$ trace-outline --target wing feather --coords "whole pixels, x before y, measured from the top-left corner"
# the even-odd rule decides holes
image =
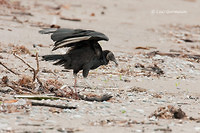
[[[97,42],[101,40],[103,40],[108,41],[109,39],[105,34],[91,30],[75,29],[62,28],[55,30],[55,28],[53,29],[46,29],[39,31],[40,33],[45,34],[54,33],[51,35],[51,39],[55,42],[53,50],[55,50],[59,48],[66,47],[74,47],[82,45],[86,44],[85,43],[81,44],[82,41],[93,41]],[[76,43],[79,42],[81,43]]]
[[[63,41],[59,41],[54,44],[54,48],[52,49],[53,51],[59,48],[66,47],[70,47],[72,46],[67,44],[69,44],[76,43],[82,41],[87,40],[91,37],[89,36],[84,36],[82,37],[72,38],[61,40]]]

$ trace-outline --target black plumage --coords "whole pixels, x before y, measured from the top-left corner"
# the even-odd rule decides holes
[[[55,65],[59,65],[64,66],[65,69],[72,69],[75,77],[75,84],[74,84],[76,87],[76,77],[77,73],[81,70],[83,70],[83,76],[85,79],[88,75],[88,74],[91,69],[95,69],[100,66],[102,65],[106,65],[111,61],[115,62],[116,65],[118,65],[114,55],[111,51],[107,50],[102,50],[101,46],[99,45],[98,41],[104,40],[107,41],[109,40],[107,36],[102,33],[91,30],[75,29],[69,29],[65,28],[57,29],[52,28],[50,29],[46,29],[39,31],[42,34],[47,34],[52,33],[51,38],[54,42],[54,46],[53,50],[64,47],[70,47],[66,54],[48,55],[42,56],[43,60],[50,61],[57,61],[53,64]]]

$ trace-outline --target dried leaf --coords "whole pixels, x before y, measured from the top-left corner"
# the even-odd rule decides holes
[[[7,83],[9,80],[7,76],[3,76],[2,78],[2,82],[5,84],[7,84]]]

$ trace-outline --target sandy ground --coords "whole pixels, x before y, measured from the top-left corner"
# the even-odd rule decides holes
[[[24,46],[31,52],[27,54],[23,52],[19,53],[21,57],[33,66],[36,67],[35,57],[30,56],[36,52],[32,44],[41,44],[42,47],[38,47],[39,56],[52,53],[65,53],[67,49],[60,49],[54,52],[51,51],[53,42],[51,40],[49,35],[42,35],[37,32],[41,29],[53,24],[68,28],[76,28],[91,29],[105,33],[110,38],[109,42],[100,42],[103,49],[108,49],[114,52],[119,63],[119,67],[114,67],[112,63],[105,67],[101,67],[90,72],[88,79],[97,89],[86,89],[83,91],[85,84],[80,72],[78,81],[80,93],[92,93],[100,95],[105,93],[113,95],[112,99],[106,102],[90,102],[82,100],[76,100],[72,99],[66,100],[44,101],[50,103],[66,104],[79,107],[74,110],[66,109],[62,110],[45,107],[30,107],[29,110],[10,113],[0,113],[0,132],[88,132],[117,132],[115,133],[127,132],[200,132],[200,120],[189,120],[190,116],[196,119],[200,118],[199,94],[200,72],[199,55],[200,53],[200,19],[199,15],[200,9],[200,1],[196,0],[121,0],[116,0],[112,1],[108,0],[101,1],[95,0],[78,0],[74,1],[70,0],[45,0],[41,1],[35,0],[21,0],[20,2],[12,1],[8,5],[1,3],[0,8],[0,61],[13,70],[21,74],[32,76],[30,69],[10,53],[17,46]],[[39,57],[40,63],[40,71],[38,75],[42,80],[51,79],[55,79],[65,85],[73,86],[72,72],[62,72],[63,68],[58,66],[53,66],[52,63],[41,61]],[[161,107],[166,107],[169,105],[180,108],[186,113],[187,117],[183,119],[166,118],[162,119],[151,115],[156,110]],[[0,65],[0,78],[7,75],[10,80],[18,80],[19,76],[14,75]],[[0,100],[12,99],[16,92],[7,93],[1,91]],[[71,21],[59,19],[62,17],[79,19],[82,21]],[[156,67],[161,69],[163,73],[152,70]],[[147,54],[153,51],[158,51],[162,54]],[[6,90],[11,88],[0,86],[0,90]],[[168,54],[176,54],[183,55],[173,57]],[[190,57],[196,54],[198,58]],[[17,14],[24,12],[30,14]],[[49,74],[43,71],[51,71]]]

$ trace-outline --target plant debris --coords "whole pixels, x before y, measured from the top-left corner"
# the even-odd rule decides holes
[[[36,95],[30,94],[32,95],[15,95],[14,98],[21,99],[21,98],[24,99],[38,100],[48,100],[46,99],[54,100],[63,99],[61,98],[50,95],[46,94],[48,95]]]
[[[196,43],[200,42],[200,34],[199,36],[200,32],[199,30],[200,26],[200,25],[189,25],[175,24],[172,24],[168,25],[164,25],[163,27],[168,30],[164,32],[163,31],[162,29],[161,33],[162,31],[164,35],[166,35],[171,38],[171,40],[175,41],[177,43]]]
[[[148,117],[153,117],[153,116],[157,118],[164,119],[182,119],[186,117],[185,111],[184,113],[181,108],[175,108],[174,106],[170,105],[166,106],[168,107],[160,107],[155,111],[153,111],[155,112]]]
[[[156,47],[148,47],[150,46],[143,47],[139,47],[141,46],[134,48],[136,49],[141,49],[145,50],[156,49]]]
[[[64,20],[75,21],[80,22],[82,20],[78,18],[69,18],[61,16],[60,19]]]
[[[51,107],[65,109],[76,109],[77,107],[70,106],[58,105],[51,104],[38,102],[32,102],[34,101],[31,102],[32,106],[42,106]]]
[[[104,126],[102,127],[107,126],[115,126],[117,125],[123,127],[131,127],[135,125],[158,125],[158,123],[156,122],[148,122],[140,121],[142,122],[138,121],[129,119],[130,120],[125,120],[109,119],[104,119],[106,120],[94,121],[96,122],[91,122],[91,125],[96,126]]]
[[[16,75],[20,75],[9,68],[4,64],[0,61],[0,65],[1,65],[5,68],[12,73]]]
[[[168,126],[167,128],[158,128],[153,130],[156,131],[161,131],[166,133],[167,132],[172,132],[172,128],[171,130]]]
[[[129,92],[147,92],[147,90],[143,88],[139,87],[133,87],[128,90],[126,91]]]
[[[33,16],[33,14],[29,12],[10,12],[13,14],[20,15]]]
[[[30,52],[25,46],[21,45],[22,46],[14,46],[12,52],[13,52],[17,54],[32,54]]]
[[[37,80],[39,80],[37,76],[37,75],[39,71],[39,66],[38,53],[36,53],[36,59],[37,69],[35,69],[31,66],[25,61],[20,57],[15,54],[17,53],[12,54],[19,59],[30,68],[33,70],[33,77],[32,82],[34,82],[37,77]]]
[[[12,99],[8,100],[0,101],[0,113],[2,112],[7,113],[22,112],[28,112],[30,111],[31,103],[29,101],[21,100]]]
[[[155,66],[149,66],[145,68],[141,69],[143,70],[153,72],[157,74],[158,75],[163,75],[164,73],[164,71],[155,64],[153,65]]]
[[[101,102],[110,100],[112,97],[111,95],[105,94],[101,96],[92,95],[92,96],[87,95],[89,96],[81,95],[79,93],[78,97],[82,100],[89,101],[94,101]]]
[[[54,87],[55,90],[56,88],[56,90],[61,88],[63,85],[64,84],[55,79],[49,79],[45,81],[45,85],[49,90],[53,88],[50,87]]]
[[[184,58],[193,59],[195,61],[199,62],[200,60],[200,55],[187,54],[175,53],[163,53],[158,51],[154,51],[146,54],[147,56],[152,57],[156,55],[164,56],[175,57]]]

